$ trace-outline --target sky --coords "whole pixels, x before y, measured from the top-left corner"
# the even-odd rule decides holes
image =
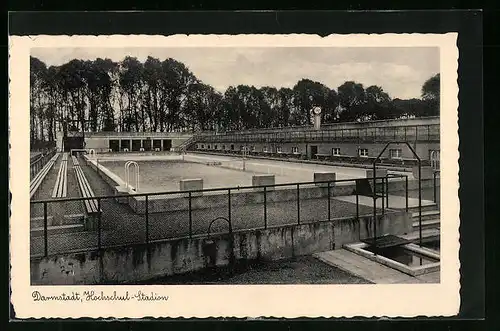
[[[393,98],[407,99],[412,98],[420,98],[422,86],[427,79],[439,72],[439,47],[299,47],[295,48],[285,47],[245,48],[241,47],[165,48],[32,48],[31,55],[45,62],[47,66],[63,64],[73,59],[92,60],[99,58],[109,58],[115,61],[121,61],[126,56],[133,56],[143,63],[149,55],[163,60],[169,58],[182,62],[202,81],[223,92],[230,86],[235,86],[240,84],[253,85],[257,87],[268,86],[292,88],[301,78],[307,78],[321,83],[335,90],[346,81],[355,81],[365,86],[376,85],[381,87]]]

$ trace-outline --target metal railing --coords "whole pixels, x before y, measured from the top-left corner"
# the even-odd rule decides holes
[[[439,125],[439,116],[431,116],[427,117],[423,117],[406,119],[396,119],[372,120],[365,122],[351,122],[329,123],[324,123],[320,126],[326,130],[357,129],[361,129],[377,127],[402,127],[406,126],[409,127],[429,125]],[[294,125],[292,126],[287,126],[264,128],[260,128],[237,130],[204,131],[198,134],[205,135],[213,135],[240,134],[257,133],[280,132],[288,131],[292,132],[303,131],[316,131],[313,125]]]
[[[30,163],[30,180],[34,178],[38,173],[56,153],[56,149],[51,150],[34,161]]]
[[[266,142],[278,142],[329,141],[335,140],[340,141],[365,141],[370,142],[396,140],[415,141],[432,141],[440,139],[440,128],[439,124],[425,125],[401,126],[381,127],[351,128],[344,129],[312,130],[289,131],[279,130],[274,130],[270,132],[255,131],[255,132],[230,133],[206,134],[198,134],[195,136],[196,142],[207,142],[216,143],[233,142],[237,143]]]
[[[84,251],[100,250],[104,247],[124,246],[134,244],[147,244],[152,241],[186,237],[191,238],[195,235],[205,235],[211,221],[219,217],[226,218],[233,226],[232,230],[257,229],[266,229],[271,226],[312,223],[352,216],[358,219],[360,215],[370,215],[373,207],[359,204],[359,191],[350,189],[339,195],[334,192],[338,183],[342,188],[347,184],[366,179],[340,179],[336,180],[279,184],[269,185],[232,187],[197,190],[130,194],[123,196],[102,196],[31,201],[31,223],[38,222],[38,236],[32,235],[32,255],[49,255],[49,251],[54,254],[77,250]],[[65,237],[49,235],[49,231],[57,231],[58,227],[51,224],[61,224],[56,218],[62,219],[69,215],[85,215],[85,202],[89,200],[96,200],[100,213],[91,216],[87,215],[85,221],[92,231],[74,232]],[[382,181],[382,189],[386,202],[380,212],[384,213],[389,206],[389,178],[405,178],[406,192],[406,210],[408,210],[408,175],[391,174],[386,177],[375,177]],[[351,202],[340,202],[332,196],[356,195],[356,200]],[[159,200],[172,202],[166,209],[158,210]],[[117,200],[127,200],[121,205]],[[228,229],[219,229],[220,234]],[[375,184],[372,189],[378,189]],[[134,204],[136,209],[130,208]],[[240,195],[246,193],[251,195]]]
[[[434,203],[436,203],[438,202],[437,197],[437,177],[439,176],[440,179],[440,170],[435,170],[433,173],[433,199]]]

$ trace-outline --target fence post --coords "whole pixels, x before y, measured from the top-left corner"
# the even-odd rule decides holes
[[[386,189],[386,207],[389,208],[389,188],[388,179],[389,179],[387,175],[385,179]]]
[[[231,189],[228,189],[228,219],[231,224]]]
[[[147,245],[149,242],[149,210],[148,205],[149,197],[147,194],[145,197],[145,217],[146,229],[146,233],[145,237],[146,243]]]
[[[382,215],[386,214],[385,213],[385,193],[386,195],[385,188],[385,184],[383,176],[382,178],[381,184],[382,192],[382,198],[381,196],[382,202]]]
[[[297,221],[299,225],[300,223],[300,184],[297,184]]]
[[[97,204],[98,222],[98,249],[100,252],[101,248],[101,199],[99,198],[97,198]]]
[[[359,220],[359,197],[357,189],[356,191],[356,218],[358,222]]]
[[[361,223],[359,219],[359,197],[357,189],[356,192],[356,220],[358,224],[358,240],[361,241]]]
[[[408,175],[406,175],[405,178],[405,196],[406,212],[408,212],[408,183]]]
[[[188,194],[188,203],[189,221],[189,237],[192,238],[192,194],[190,191]]]
[[[437,203],[437,199],[436,182],[436,175],[437,173],[436,170],[433,174],[433,189],[434,203]]]
[[[267,229],[267,188],[268,187],[264,186],[264,193],[263,191],[264,197],[264,228]]]
[[[331,209],[330,192],[330,183],[329,181],[327,187],[328,201],[327,199],[328,203],[328,221],[331,221]]]
[[[47,257],[48,255],[48,231],[47,208],[47,202],[45,202],[43,203],[44,209],[44,256]]]

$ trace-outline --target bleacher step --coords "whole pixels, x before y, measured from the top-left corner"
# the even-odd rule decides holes
[[[85,215],[83,214],[69,214],[67,215],[63,215],[62,218],[58,216],[55,221],[52,215],[47,215],[47,222],[48,226],[65,225],[82,224],[84,223]],[[34,217],[30,219],[30,223],[32,228],[43,228],[44,224],[44,219],[42,215],[38,217]],[[55,224],[56,222],[60,223],[62,220],[62,224]]]
[[[30,224],[32,228],[43,228],[44,224],[44,217],[42,216],[40,217],[34,217],[30,219]],[[47,221],[48,225],[51,225],[53,221],[53,216],[47,216]]]
[[[429,219],[427,220],[422,220],[422,229],[426,229],[439,228],[440,226],[440,219]],[[412,226],[413,226],[413,230],[418,230],[419,226],[419,222],[417,221],[413,221]]]
[[[440,210],[430,210],[424,211],[423,209],[422,214],[422,220],[426,220],[439,218],[440,214]],[[412,214],[411,215],[414,220],[418,220],[419,215],[418,211],[416,212],[412,212]]]
[[[47,230],[49,235],[57,234],[70,233],[84,231],[84,224],[71,224],[67,225],[49,226],[48,226]],[[38,227],[36,228],[32,228],[31,231],[31,235],[34,236],[43,236],[44,234],[44,228],[42,227]]]

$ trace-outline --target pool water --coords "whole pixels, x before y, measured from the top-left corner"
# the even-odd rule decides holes
[[[438,261],[429,257],[421,255],[412,251],[408,250],[403,247],[398,247],[380,248],[377,250],[373,247],[368,247],[364,249],[371,252],[403,264],[409,267],[415,267],[419,266],[426,265],[438,262]]]
[[[424,242],[423,241],[422,246],[433,250],[440,251],[440,240],[438,239],[437,240],[427,241],[429,242]]]
[[[211,160],[205,157],[204,162],[198,162],[178,160],[143,160],[135,158],[140,168],[140,192],[145,193],[151,192],[174,191],[179,190],[179,182],[183,179],[202,178],[204,188],[215,188],[241,186],[252,186],[252,176],[255,175],[271,173],[275,175],[275,184],[299,182],[311,182],[314,178],[314,172],[328,168],[315,167],[308,165],[295,164],[280,162],[272,162],[264,160],[252,160],[247,162],[245,171],[237,167],[243,166],[241,161],[222,162],[222,166],[216,165],[207,165],[206,160]],[[100,164],[117,175],[125,181],[125,160],[101,159]],[[347,168],[343,169],[331,167],[329,170],[337,173],[337,179],[352,178],[359,178],[364,170]],[[131,175],[135,175],[135,169],[131,169]]]

